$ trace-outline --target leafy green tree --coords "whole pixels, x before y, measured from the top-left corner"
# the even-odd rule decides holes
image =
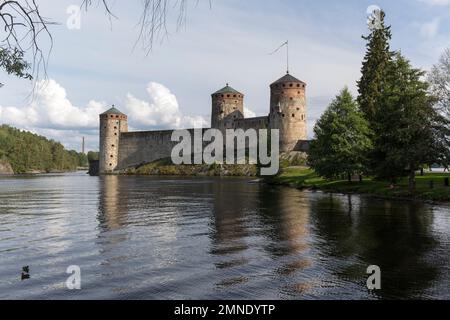
[[[446,114],[448,116],[450,116],[450,47],[444,51],[444,52],[440,58],[439,62],[433,66],[431,70],[428,74],[428,80],[430,84],[430,90],[432,94],[436,97],[437,101],[436,107],[439,108],[439,111]]]
[[[382,10],[380,13],[380,20],[372,30],[368,36],[362,36],[367,42],[366,46],[367,50],[363,61],[362,70],[361,68],[362,76],[358,83],[358,89],[359,95],[357,100],[361,110],[364,114],[370,125],[379,106],[383,88],[383,83],[385,78],[386,70],[393,54],[390,50],[391,28],[385,25],[385,14]]]
[[[344,175],[359,174],[365,171],[367,160],[367,155],[371,151],[372,145],[370,138],[370,130],[367,121],[359,110],[357,104],[348,89],[344,88],[341,92],[330,105],[316,125],[314,129],[315,137],[311,144],[310,149],[309,161],[312,168],[321,176],[331,179]]]
[[[6,48],[0,48],[0,68],[5,70],[8,74],[12,74],[18,77],[31,80],[32,75],[26,71],[30,69],[30,64],[24,60],[24,52],[16,48],[12,49]]]
[[[74,171],[81,163],[85,163],[86,155],[82,155],[74,151],[68,151],[59,143],[26,131],[22,131],[3,124],[0,128],[0,158],[10,163],[15,173],[24,173],[36,170],[45,172],[60,171]]]
[[[447,127],[448,120],[442,116],[433,108],[435,101],[428,93],[429,84],[422,80],[425,73],[418,69],[413,68],[408,60],[399,53],[397,53],[389,64],[387,69],[382,96],[380,100],[380,105],[374,116],[374,152],[371,160],[373,171],[379,179],[389,179],[394,182],[398,177],[409,176],[409,186],[412,193],[415,189],[415,173],[424,164],[433,163],[441,158],[447,143],[446,134],[443,130]]]
[[[448,118],[450,117],[450,48],[448,48],[443,53],[438,63],[434,65],[428,75],[428,81],[430,84],[430,94],[434,97],[436,102],[434,106],[438,113]],[[448,145],[450,128],[448,124],[445,128],[441,127],[439,131],[436,134],[436,140],[437,146],[443,150],[440,152],[441,156],[438,163],[446,168],[450,168],[450,146]]]

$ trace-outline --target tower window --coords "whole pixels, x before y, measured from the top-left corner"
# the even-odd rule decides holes
[[[297,84],[297,87],[300,87],[300,84]]]
[[[283,84],[282,87],[285,87],[287,85]]]
[[[117,136],[117,133],[114,133],[115,136]]]
[[[113,144],[110,146],[113,148],[116,146]]]
[[[293,100],[293,97],[290,97],[290,100]]]
[[[236,95],[232,96],[235,98],[238,96]]]
[[[227,97],[229,98],[230,96],[228,93]]]
[[[288,86],[293,87],[293,84],[292,83]]]
[[[301,110],[299,109],[301,108],[297,108],[297,111]]]
[[[282,114],[283,119],[285,116],[285,114]]]
[[[109,166],[112,167],[112,163],[110,163]]]
[[[117,127],[115,125],[114,129],[117,130]]]
[[[295,118],[295,114],[292,114],[292,117]]]

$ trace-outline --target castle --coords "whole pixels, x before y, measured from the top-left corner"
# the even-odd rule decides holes
[[[288,73],[270,85],[270,111],[267,117],[244,118],[244,95],[227,84],[224,88],[212,94],[212,104],[211,127],[223,131],[230,129],[279,129],[280,135],[280,152],[305,151],[305,143],[307,139],[307,117],[306,94],[306,84]],[[138,132],[128,132],[128,117],[114,107],[100,115],[100,142],[99,171],[101,175],[124,169],[137,166],[170,157],[172,149],[177,143],[170,140],[173,130]]]

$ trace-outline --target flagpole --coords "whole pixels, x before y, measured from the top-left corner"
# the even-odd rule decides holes
[[[286,59],[287,73],[288,75],[289,73],[289,41],[285,41],[280,47],[279,46],[276,50],[271,53],[269,53],[269,55],[273,55],[285,46],[286,46],[286,51],[287,49],[286,55],[287,61]]]
[[[287,43],[287,74],[289,74],[289,41],[285,42]]]

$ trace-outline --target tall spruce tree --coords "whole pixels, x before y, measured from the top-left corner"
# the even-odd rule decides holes
[[[348,89],[344,88],[341,92],[330,105],[316,125],[314,129],[315,137],[311,144],[310,149],[309,161],[312,168],[320,175],[329,179],[337,178],[343,175],[360,174],[365,171],[367,160],[367,156],[372,147],[368,123],[358,108],[357,104]]]
[[[391,38],[391,33],[390,26],[385,26],[385,14],[382,10],[376,19],[381,19],[372,25],[371,32],[368,36],[363,36],[363,39],[367,41],[366,47],[367,49],[363,62],[362,71],[362,76],[358,83],[358,89],[359,95],[357,100],[361,110],[364,114],[370,125],[372,125],[374,115],[377,109],[380,105],[379,103],[383,88],[383,82],[385,78],[386,71],[388,64],[391,59],[393,54],[390,50],[389,42]]]
[[[376,111],[373,118],[373,127],[374,135],[373,140],[375,150],[371,159],[374,172],[378,178],[394,180],[400,177],[409,176],[409,186],[412,193],[415,188],[415,172],[424,164],[428,164],[439,160],[445,150],[440,140],[442,136],[442,130],[446,128],[447,120],[434,109],[434,100],[428,93],[428,84],[422,80],[425,74],[422,70],[413,68],[408,60],[399,53],[396,54],[386,70],[383,92],[379,101],[379,107]]]

